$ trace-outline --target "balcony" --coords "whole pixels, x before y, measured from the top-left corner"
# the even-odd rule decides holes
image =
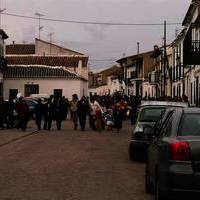
[[[160,71],[151,71],[153,72],[149,73],[149,83],[152,84],[158,84],[160,80],[160,75],[161,75]]]
[[[198,53],[199,55],[200,51],[200,40],[193,40],[192,42],[191,49],[192,53]]]
[[[184,41],[183,50],[183,64],[186,65],[199,65],[200,63],[200,40],[191,40],[191,35],[187,34],[189,35],[186,35],[186,37]]]
[[[137,78],[137,72],[136,71],[132,71],[131,74],[130,79],[134,79]]]

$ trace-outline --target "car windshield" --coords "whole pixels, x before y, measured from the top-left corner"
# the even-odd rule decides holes
[[[154,107],[152,108],[146,108],[142,109],[141,113],[140,111],[139,120],[141,122],[155,122],[159,120],[161,116],[164,112],[166,108],[164,107],[157,107],[159,108]]]
[[[200,114],[193,114],[187,113],[183,115],[180,126],[178,136],[200,136]]]
[[[28,106],[35,106],[37,103],[37,101],[31,100],[25,100],[25,102],[26,102]]]

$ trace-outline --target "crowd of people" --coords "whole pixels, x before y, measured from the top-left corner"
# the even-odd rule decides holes
[[[91,129],[100,131],[106,128],[109,130],[115,128],[119,131],[122,127],[123,121],[126,117],[128,109],[132,111],[136,109],[132,106],[137,104],[130,101],[134,100],[118,94],[111,96],[112,95],[100,96],[96,95],[88,97],[83,96],[79,99],[77,94],[72,94],[72,100],[70,101],[64,97],[56,96],[51,95],[49,99],[37,99],[37,103],[34,109],[34,119],[38,130],[44,129],[50,131],[52,127],[52,121],[55,121],[57,130],[61,130],[63,121],[67,119],[71,119],[73,128],[76,131],[79,127],[81,131],[85,131],[87,119]],[[0,128],[18,128],[25,132],[27,128],[27,124],[31,118],[30,113],[29,107],[22,97],[15,99],[11,98],[7,101],[4,101],[3,98],[0,98]]]
[[[88,120],[90,128],[95,131],[95,130],[100,131],[104,129],[110,130],[115,129],[119,131],[123,126],[123,120],[129,118],[131,119],[131,123],[135,124],[138,108],[141,102],[141,97],[123,95],[119,93],[112,95],[105,95],[103,96],[95,95],[88,97],[83,96],[79,99],[78,94],[73,94],[71,101],[64,97],[51,95],[50,98],[38,99],[34,109],[34,119],[38,130],[44,129],[50,131],[52,127],[52,122],[55,121],[57,130],[61,130],[63,121],[67,119],[71,119],[72,123],[72,129],[76,130],[79,129],[82,131],[85,131],[87,119]],[[0,97],[0,129],[9,128],[19,128],[24,132],[27,128],[27,124],[31,118],[30,113],[29,107],[22,97],[15,99],[11,98],[7,101],[4,101],[2,97]],[[187,98],[185,96],[181,99],[177,99],[176,101],[181,101],[188,102]],[[164,99],[156,99],[159,100],[173,101],[173,99],[166,98]],[[146,100],[153,100],[155,99],[146,98]]]

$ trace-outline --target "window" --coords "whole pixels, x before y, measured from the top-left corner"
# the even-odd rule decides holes
[[[162,129],[161,135],[164,136],[169,136],[171,133],[173,118],[174,117],[171,117],[167,120],[169,121],[166,121]]]
[[[39,94],[39,85],[35,84],[26,84],[25,87],[25,96],[30,96],[32,94]]]
[[[139,121],[142,122],[155,122],[160,119],[161,116],[164,112],[166,108],[165,107],[161,107],[157,108],[153,107],[155,108],[144,108],[141,112],[139,117]]]
[[[191,104],[193,104],[193,84],[191,82],[190,87],[190,94]]]
[[[54,96],[57,96],[62,97],[62,89],[54,89]]]
[[[10,89],[9,92],[9,98],[16,98],[18,93],[18,89]]]
[[[158,135],[169,135],[171,131],[172,123],[172,116],[174,112],[175,111],[170,111],[163,115],[163,117],[156,123],[155,128],[155,134]]]
[[[198,114],[191,113],[191,114],[189,113],[185,113],[183,116],[181,121],[179,130],[178,135],[181,136],[200,136],[200,116],[199,112]]]
[[[103,79],[103,75],[101,74],[99,74],[97,78],[97,84],[100,85],[102,84]]]

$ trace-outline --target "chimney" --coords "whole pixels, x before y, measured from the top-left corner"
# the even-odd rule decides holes
[[[159,49],[158,45],[154,45],[154,51],[158,50]]]

